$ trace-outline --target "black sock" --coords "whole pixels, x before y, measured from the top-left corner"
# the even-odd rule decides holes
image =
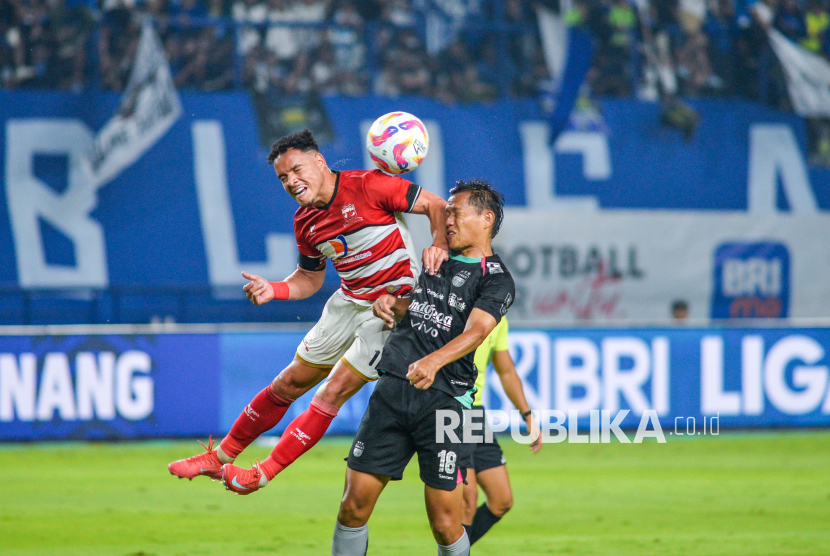
[[[477,510],[473,522],[468,531],[471,545],[481,538],[487,531],[501,519],[491,512],[491,511],[484,502]]]

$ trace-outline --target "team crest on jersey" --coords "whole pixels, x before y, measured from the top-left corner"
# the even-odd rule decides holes
[[[319,245],[318,249],[326,256],[331,259],[338,259],[345,256],[349,253],[348,245],[345,236],[339,235],[334,239],[326,241]]]
[[[363,219],[357,216],[357,212],[355,206],[352,204],[348,204],[343,206],[341,210],[345,222],[347,223],[349,222],[362,220]]]
[[[470,271],[462,270],[455,275],[452,279],[452,285],[455,287],[461,287],[467,280],[471,275]]]

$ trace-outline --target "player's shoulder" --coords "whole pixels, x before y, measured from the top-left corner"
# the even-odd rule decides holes
[[[340,170],[340,180],[341,184],[348,182],[360,182],[366,179],[371,174],[378,170]]]
[[[294,217],[294,222],[295,228],[299,226],[306,222],[314,216],[319,210],[314,207],[308,206],[299,206],[295,212]]]
[[[483,277],[496,282],[508,282],[513,283],[513,279],[512,275],[507,267],[498,255],[496,254],[485,258],[484,265],[484,272]]]
[[[343,170],[340,176],[340,189],[343,194],[348,197],[352,197],[365,195],[371,190],[382,186],[386,183],[385,178],[391,177],[377,170]]]

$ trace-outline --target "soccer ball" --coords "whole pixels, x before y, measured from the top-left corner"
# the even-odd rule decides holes
[[[371,157],[377,167],[388,174],[403,174],[413,170],[419,166],[427,155],[429,140],[427,131],[420,119],[411,114],[404,112],[393,112],[384,115],[377,119],[371,126],[367,135],[366,144]]]

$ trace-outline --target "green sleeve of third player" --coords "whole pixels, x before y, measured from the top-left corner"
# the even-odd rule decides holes
[[[492,346],[492,351],[507,351],[509,348],[508,339],[509,325],[506,317],[503,317],[495,329],[490,333],[494,336]]]
[[[508,327],[507,318],[502,318],[498,325],[495,327],[481,345],[476,349],[474,357],[474,363],[478,371],[478,375],[475,382],[476,390],[474,405],[478,406],[482,405],[482,398],[485,387],[485,380],[486,370],[489,363],[493,351],[502,351],[508,349],[507,337]]]

